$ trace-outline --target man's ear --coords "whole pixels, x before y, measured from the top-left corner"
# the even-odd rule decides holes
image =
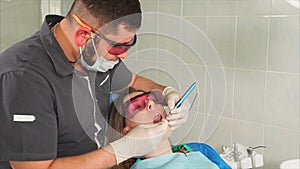
[[[127,127],[123,128],[123,134],[125,135],[132,129],[130,127],[126,126]]]
[[[81,27],[81,28],[78,29],[75,34],[75,41],[78,46],[84,46],[86,42],[86,40],[90,37],[90,33],[91,31],[89,29]]]

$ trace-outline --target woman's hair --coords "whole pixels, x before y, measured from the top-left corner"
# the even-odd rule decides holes
[[[108,131],[107,137],[107,141],[110,142],[114,141],[122,137],[123,135],[123,129],[126,125],[125,122],[125,118],[123,114],[124,113],[119,111],[123,111],[122,104],[123,106],[123,100],[128,94],[139,91],[141,90],[137,90],[131,87],[129,87],[122,91],[116,100],[113,102],[111,112],[110,111],[109,123],[110,127]],[[136,159],[135,158],[131,158],[111,168],[114,169],[129,169],[136,161]]]
[[[76,14],[86,22],[88,22],[90,15],[97,20],[99,26],[101,27],[109,23],[107,30],[116,33],[117,29],[120,24],[123,24],[128,31],[139,29],[141,25],[141,9],[139,0],[74,0],[73,4],[70,10],[67,15],[67,17],[72,18],[71,16],[72,12]]]

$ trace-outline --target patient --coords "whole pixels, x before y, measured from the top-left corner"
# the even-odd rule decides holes
[[[117,134],[111,130],[108,133],[108,142],[113,141],[127,134],[132,129],[138,125],[143,124],[154,124],[159,123],[163,120],[166,120],[167,115],[164,109],[166,101],[161,92],[157,90],[157,91],[146,92],[134,89],[129,87],[127,91],[122,92],[114,103],[110,116],[109,123],[112,128],[121,134]],[[189,147],[184,145],[179,147],[178,146],[172,149],[172,147],[168,138],[171,136],[171,129],[154,152],[143,157],[139,158],[132,158],[125,161],[117,166],[114,166],[113,169],[136,169],[141,168],[145,169],[150,168],[179,168],[177,169],[186,168],[211,169],[218,169],[219,167],[211,161],[200,152],[193,152]]]

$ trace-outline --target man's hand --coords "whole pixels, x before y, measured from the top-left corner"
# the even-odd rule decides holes
[[[136,156],[143,156],[150,153],[157,148],[157,147],[166,133],[167,131],[168,125],[168,121],[164,119],[163,119],[161,123],[153,124],[143,124],[138,126],[133,129],[125,136],[120,139],[110,143],[114,151],[117,160],[117,164],[118,164],[127,159]]]
[[[169,125],[171,126],[171,130],[174,130],[181,126],[184,122],[185,123],[188,117],[188,113],[190,105],[188,101],[187,100],[182,103],[181,106],[175,109],[174,108],[176,102],[180,99],[181,95],[177,90],[171,87],[167,87],[163,90],[163,94],[166,96],[168,107],[171,112],[167,117],[166,119],[169,121]]]

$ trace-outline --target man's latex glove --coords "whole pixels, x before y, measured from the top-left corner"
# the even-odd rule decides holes
[[[171,130],[174,130],[181,126],[184,122],[185,123],[188,117],[188,113],[190,105],[188,101],[186,99],[181,105],[181,106],[175,109],[174,108],[176,102],[180,99],[181,95],[177,90],[171,87],[166,87],[163,91],[163,95],[166,97],[169,110],[171,111],[169,115],[168,115],[166,119],[169,121],[169,125],[171,126]]]
[[[163,119],[161,123],[151,124],[142,124],[134,128],[128,133],[123,137],[109,144],[112,146],[116,157],[117,163],[118,164],[132,157],[143,156],[150,153],[156,149],[159,144],[166,133],[167,131],[168,125],[168,121],[164,119]]]

